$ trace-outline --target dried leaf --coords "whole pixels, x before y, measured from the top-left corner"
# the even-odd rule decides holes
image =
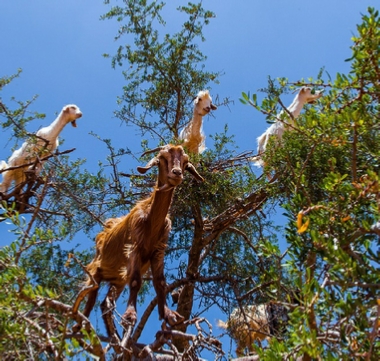
[[[310,219],[307,219],[305,223],[301,225],[303,226],[299,227],[298,228],[298,233],[301,234],[305,232],[308,228],[310,221]]]

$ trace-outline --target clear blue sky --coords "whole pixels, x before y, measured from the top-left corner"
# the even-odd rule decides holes
[[[87,158],[86,168],[91,170],[100,161],[104,161],[107,153],[104,145],[88,133],[93,132],[104,138],[111,138],[115,147],[127,147],[136,152],[140,152],[140,140],[135,129],[123,125],[112,114],[117,108],[116,99],[122,92],[124,81],[120,68],[112,69],[110,60],[102,57],[103,53],[114,54],[117,47],[126,41],[113,41],[119,25],[115,20],[99,21],[100,16],[110,7],[99,0],[2,0],[0,4],[0,25],[1,43],[0,76],[12,75],[21,67],[23,71],[20,77],[4,88],[0,95],[8,106],[12,107],[9,98],[13,96],[24,101],[39,96],[30,109],[46,114],[46,118],[28,125],[28,130],[33,131],[50,123],[65,104],[75,103],[82,109],[83,117],[77,122],[78,128],[66,127],[60,135],[66,140],[61,150],[76,148],[71,158]],[[231,134],[235,134],[235,140],[242,151],[256,149],[256,139],[268,126],[263,115],[238,101],[242,91],[254,92],[266,86],[268,77],[287,77],[291,81],[316,76],[322,66],[334,79],[336,72],[347,73],[350,67],[344,60],[350,57],[351,37],[368,6],[376,6],[377,1],[345,0],[320,0],[316,1],[298,0],[219,0],[215,1],[204,1],[204,7],[214,11],[217,15],[204,30],[206,42],[201,44],[201,49],[208,58],[206,64],[207,70],[224,72],[219,85],[212,85],[211,93],[214,98],[230,97],[235,103],[228,108],[222,106],[204,124],[205,134],[213,134],[222,130],[227,123]],[[167,32],[177,31],[180,24],[175,7],[188,2],[170,0],[166,10]],[[8,143],[9,134],[3,131],[0,135],[0,160],[9,158],[13,144]],[[7,238],[9,226],[2,222],[0,226],[0,239]],[[290,104],[293,95],[286,95],[283,100],[285,104]],[[75,239],[79,243],[93,245],[88,239]],[[213,146],[209,137],[206,141],[208,148]],[[214,323],[214,319],[223,315],[212,315],[210,321]],[[121,5],[122,1],[110,1],[115,5]]]

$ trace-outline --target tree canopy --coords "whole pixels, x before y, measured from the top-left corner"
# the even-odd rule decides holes
[[[191,160],[206,181],[201,184],[187,177],[176,191],[171,207],[172,228],[165,256],[167,293],[186,322],[173,329],[163,325],[153,332],[149,346],[138,341],[157,301],[152,290],[151,275],[147,274],[140,295],[146,307],[138,309],[138,322],[130,338],[132,347],[122,350],[111,342],[95,314],[88,323],[81,313],[73,313],[72,309],[86,277],[85,267],[93,257],[96,248],[81,250],[75,243],[76,236],[83,233],[91,237],[104,225],[107,218],[125,215],[137,201],[149,195],[157,174],[139,175],[132,168],[128,173],[119,167],[121,159],[148,161],[148,156],[139,157],[127,148],[117,149],[111,139],[97,138],[108,148],[107,164],[100,162],[96,171],[87,169],[84,160],[72,160],[70,148],[46,158],[42,174],[29,178],[21,187],[1,195],[1,227],[7,227],[14,234],[14,241],[0,250],[0,353],[5,360],[98,358],[104,360],[128,359],[197,360],[207,351],[217,359],[228,359],[207,318],[207,310],[215,306],[228,317],[234,308],[260,304],[279,304],[286,307],[289,319],[264,345],[255,344],[256,355],[247,356],[246,360],[377,360],[380,356],[379,331],[380,302],[379,291],[380,180],[379,171],[380,146],[376,140],[379,134],[380,60],[380,18],[377,10],[369,8],[352,39],[350,72],[332,77],[323,69],[313,78],[291,81],[287,78],[269,79],[264,98],[259,104],[257,94],[242,93],[241,102],[266,115],[269,121],[285,121],[277,116],[283,108],[282,95],[306,85],[325,92],[315,104],[307,105],[291,131],[287,131],[280,142],[271,141],[264,155],[263,176],[257,177],[252,167],[253,150],[239,150],[226,126],[224,133],[207,135],[213,139],[213,147],[198,155],[191,155]],[[127,42],[111,57],[112,66],[122,68],[125,81],[116,115],[127,126],[134,126],[142,136],[141,151],[168,143],[180,144],[179,131],[192,117],[191,99],[202,89],[212,89],[212,84],[219,82],[221,72],[206,70],[207,59],[198,46],[205,41],[203,30],[215,15],[204,8],[202,2],[179,7],[178,12],[187,18],[177,33],[165,34],[164,3],[157,1],[124,1],[122,5],[113,7],[101,18],[121,23],[116,39]],[[6,104],[0,99],[0,120],[3,128],[8,130],[15,145],[34,136],[26,131],[29,122],[42,118],[43,114],[27,112],[34,99]],[[284,230],[264,216],[278,209],[285,211],[286,225]],[[0,78],[0,90],[20,76],[20,72]],[[126,305],[119,303],[113,313],[121,333],[120,315]],[[287,240],[286,252],[279,251],[279,238]],[[72,328],[77,322],[85,325],[78,333]],[[226,98],[218,106],[229,105]]]

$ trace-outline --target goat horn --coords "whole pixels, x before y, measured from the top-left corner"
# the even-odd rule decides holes
[[[149,150],[145,151],[141,156],[142,157],[146,155],[154,152],[159,151],[165,148],[167,146],[162,146]]]
[[[193,165],[194,164],[188,163],[187,168],[186,166],[186,170],[190,172],[196,179],[203,182],[204,180],[204,178],[198,173],[196,169]]]

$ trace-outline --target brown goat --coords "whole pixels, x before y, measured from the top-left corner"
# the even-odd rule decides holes
[[[129,285],[130,293],[126,311],[122,317],[122,325],[134,325],[137,319],[136,306],[137,296],[142,284],[142,276],[151,267],[153,283],[157,296],[159,317],[172,326],[183,321],[183,317],[176,312],[169,309],[166,303],[166,283],[164,273],[164,254],[171,226],[171,222],[167,214],[171,203],[174,190],[183,180],[184,171],[189,171],[197,180],[204,181],[190,162],[181,146],[167,145],[151,151],[161,150],[145,167],[137,167],[138,171],[143,174],[154,166],[158,166],[158,180],[155,188],[149,197],[137,203],[127,216],[107,220],[104,229],[96,236],[96,254],[94,260],[86,267],[96,284],[89,278],[87,282],[88,290],[88,299],[83,314],[88,317],[95,304],[99,286],[102,281],[108,282],[110,286],[106,297],[101,306],[108,334],[113,334],[115,329],[109,323],[106,314],[110,309],[109,305],[117,299],[127,284]],[[73,308],[79,307],[78,300]]]

